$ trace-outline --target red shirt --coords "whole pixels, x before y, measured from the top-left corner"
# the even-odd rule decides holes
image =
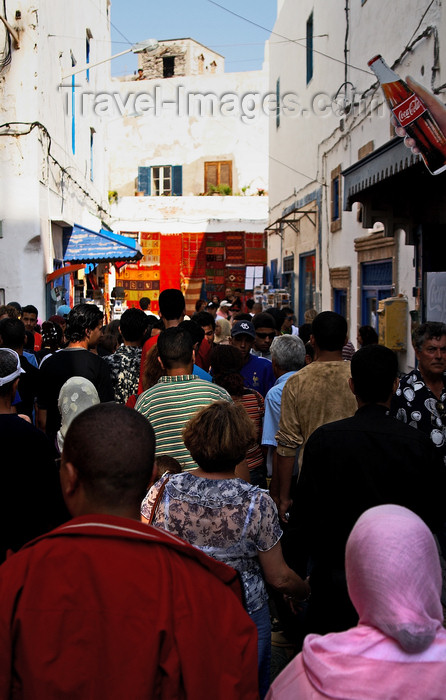
[[[159,333],[157,335],[150,337],[144,344],[142,350],[140,366],[140,374],[138,388],[138,395],[144,391],[142,380],[144,372],[145,361],[148,353],[151,348],[157,343]]]
[[[27,545],[0,566],[0,698],[32,698],[38,700],[67,697],[73,700],[100,698],[111,700],[183,699],[198,700],[257,699],[257,630],[240,602],[240,585],[234,570],[210,558],[171,534],[129,519],[103,515],[92,515],[77,518]]]
[[[34,351],[39,351],[41,348],[42,341],[42,337],[41,334],[35,331],[33,331],[34,337]]]

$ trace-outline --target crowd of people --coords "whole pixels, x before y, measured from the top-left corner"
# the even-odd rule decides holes
[[[292,308],[265,308],[251,298],[244,307],[239,290],[226,289],[226,299],[198,300],[193,315],[186,317],[185,298],[179,289],[164,289],[159,296],[159,315],[152,313],[148,297],[105,326],[103,312],[93,303],[59,307],[57,314],[40,324],[36,306],[13,303],[0,307],[0,435],[10,448],[4,461],[0,545],[0,698],[11,698],[237,698],[365,700],[395,698],[433,700],[441,698],[446,681],[446,632],[443,628],[441,565],[446,549],[444,496],[446,484],[446,324],[425,322],[412,335],[418,367],[399,379],[397,354],[380,344],[375,328],[361,326],[354,349],[345,318],[334,312],[309,309],[299,329]],[[271,670],[272,617],[296,655],[274,680]]]

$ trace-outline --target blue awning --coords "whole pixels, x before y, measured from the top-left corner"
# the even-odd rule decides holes
[[[142,258],[142,253],[140,247],[135,240],[129,237],[113,233],[101,228],[99,233],[75,224],[71,229],[65,229],[63,239],[64,254],[63,258],[65,262],[92,263],[96,264],[108,262],[123,262],[136,261]]]

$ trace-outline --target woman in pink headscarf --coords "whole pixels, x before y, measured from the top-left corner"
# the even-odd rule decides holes
[[[357,521],[348,540],[346,550],[346,573],[350,597],[359,615],[359,625],[345,632],[307,636],[301,653],[285,668],[272,685],[266,700],[315,700],[331,698],[347,700],[441,700],[446,697],[446,631],[442,626],[443,615],[440,597],[442,580],[438,552],[431,532],[419,517],[405,508],[392,504],[369,509]]]

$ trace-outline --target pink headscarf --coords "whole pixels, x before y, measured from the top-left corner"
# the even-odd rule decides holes
[[[360,618],[358,626],[345,632],[325,635],[307,635],[303,650],[276,679],[268,696],[269,700],[334,698],[345,700],[387,700],[391,698],[409,700],[440,700],[446,696],[446,630],[442,628],[441,585],[441,568],[434,538],[424,522],[412,512],[400,506],[386,505],[370,509],[359,518],[350,535],[346,550],[346,570],[349,593]]]
[[[440,599],[442,580],[441,569],[436,544],[430,530],[420,518],[408,509],[393,504],[369,509],[357,521],[348,540],[346,550],[346,573],[350,597],[359,615],[360,623],[374,627],[396,640],[407,653],[415,653],[423,651],[429,647],[442,625],[443,613]]]

